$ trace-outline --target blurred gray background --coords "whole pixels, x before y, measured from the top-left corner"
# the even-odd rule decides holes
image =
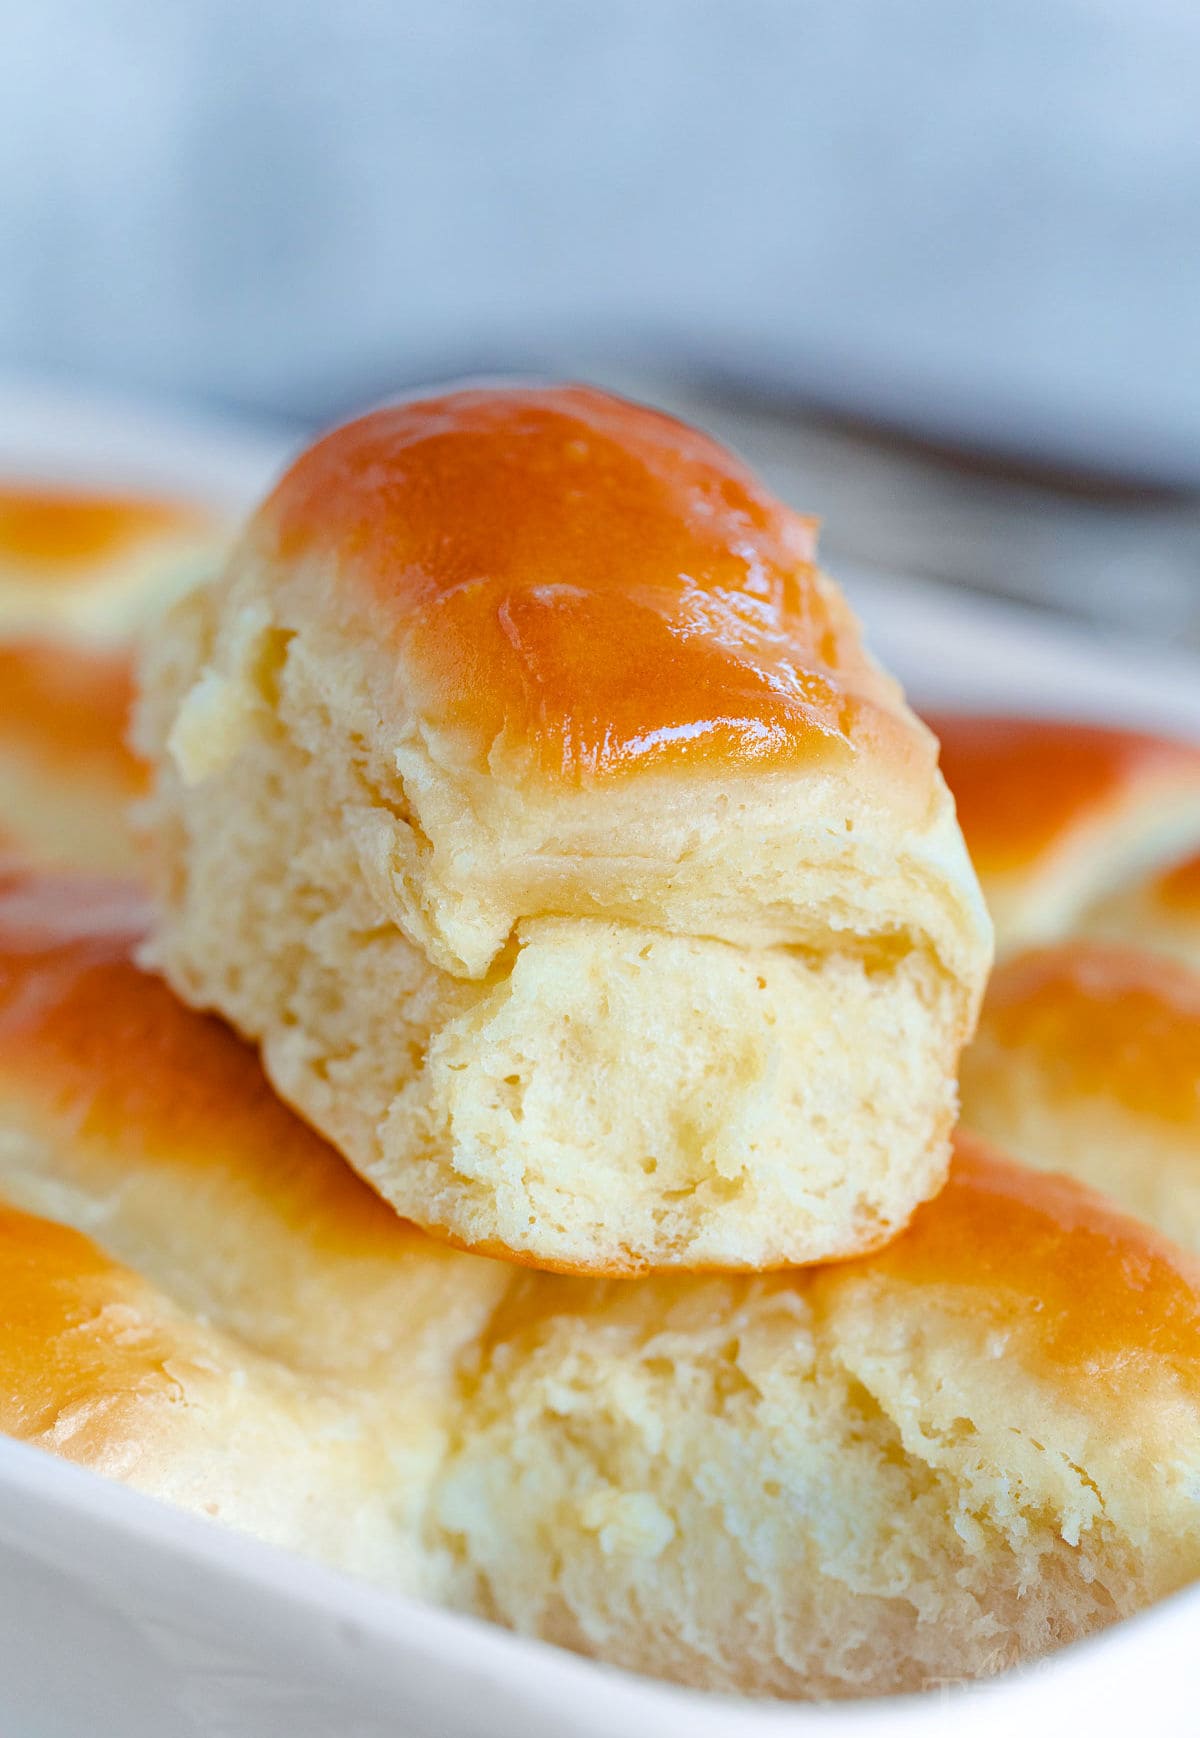
[[[0,0],[0,370],[310,421],[426,379],[497,367],[564,370],[632,386],[729,431],[792,492],[826,516],[831,543],[855,556],[1099,615],[1146,631],[1196,633],[1200,558],[1200,5],[1180,0],[425,0]]]

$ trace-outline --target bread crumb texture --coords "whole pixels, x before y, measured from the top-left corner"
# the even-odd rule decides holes
[[[471,1248],[579,1272],[628,1273],[668,1266],[757,1269],[867,1250],[893,1234],[945,1176],[957,1054],[971,1025],[988,951],[985,921],[943,787],[930,785],[920,823],[883,824],[871,785],[835,768],[737,779],[651,774],[602,790],[477,770],[417,717],[352,630],[279,596],[249,545],[221,582],[178,605],[148,659],[138,741],[159,770],[144,819],[163,916],[150,956],[190,1003],[217,1009],[260,1045],[270,1079],[404,1215]]]

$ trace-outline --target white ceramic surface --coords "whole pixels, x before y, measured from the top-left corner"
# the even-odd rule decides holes
[[[1059,1738],[1065,1728],[1100,1733],[1144,1729],[1166,1738],[1191,1738],[1200,1704],[1200,1588],[1043,1664],[982,1687],[945,1686],[919,1699],[823,1708],[739,1703],[688,1694],[607,1669],[470,1620],[413,1605],[159,1505],[22,1446],[0,1440],[0,1738],[500,1738],[749,1738],[784,1732],[847,1738]],[[1135,655],[976,599],[957,599],[880,576],[845,575],[877,650],[903,675],[918,701],[1137,721],[1200,737],[1200,664],[1181,658]],[[0,469],[181,487],[236,509],[265,487],[292,443],[286,436],[207,425],[0,383]]]

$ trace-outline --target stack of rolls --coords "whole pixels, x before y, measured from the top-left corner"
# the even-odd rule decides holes
[[[957,813],[995,925],[997,951],[1002,957],[1020,949],[1102,929],[1111,900],[1126,900],[1147,876],[1154,877],[1200,849],[1200,746],[1134,730],[1027,717],[937,714],[928,718],[941,743],[941,765],[956,800]],[[1144,911],[1135,918],[1138,940],[1146,936]]]
[[[148,913],[115,887],[11,875],[0,897],[0,1184],[10,1292],[0,1344],[4,1429],[140,1488],[398,1587],[644,1671],[711,1688],[804,1696],[876,1693],[993,1672],[1109,1622],[1178,1587],[1200,1569],[1200,1274],[1185,1255],[1075,1184],[1041,1177],[961,1139],[946,1187],[887,1248],[863,1259],[760,1276],[664,1274],[637,1280],[567,1278],[461,1252],[405,1223],[268,1090],[252,1051],[219,1022],[188,1009],[135,961]]]
[[[1197,747],[1136,732],[1047,721],[943,716],[933,720],[970,848],[996,921],[1000,964],[991,981],[976,1039],[963,1060],[963,1120],[1028,1164],[1080,1177],[1190,1249],[1200,1251],[1200,766]]]
[[[1175,1242],[1081,1182],[1017,1162],[954,1125],[957,1073],[990,965],[990,926],[927,730],[863,649],[853,616],[814,562],[813,532],[713,441],[658,414],[583,388],[466,388],[375,412],[316,443],[253,518],[218,579],[176,604],[145,658],[135,744],[154,770],[143,818],[149,897],[120,883],[12,868],[0,876],[0,1223],[11,1292],[0,1336],[0,1428],[150,1493],[374,1579],[635,1670],[714,1690],[801,1697],[877,1694],[987,1675],[1091,1632],[1200,1577],[1200,1266]],[[1025,902],[1123,924],[1116,885],[1067,898],[1055,870]],[[1164,753],[1163,778],[1185,808],[1188,781]]]
[[[134,691],[132,641],[135,633],[172,593],[186,586],[204,567],[217,565],[223,538],[221,523],[212,512],[183,501],[110,490],[63,488],[14,479],[0,482],[0,848],[40,862],[119,872],[131,871],[137,860],[126,811],[145,786],[146,773],[127,741]]]

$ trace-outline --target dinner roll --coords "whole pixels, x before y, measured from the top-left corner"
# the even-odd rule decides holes
[[[1097,1629],[1200,1575],[1200,1268],[1073,1181],[1040,1176],[962,1140],[947,1187],[887,1249],[853,1262],[768,1275],[589,1280],[536,1272],[456,1251],[408,1227],[268,1091],[250,1051],[214,1020],[186,1009],[133,961],[143,917],[138,898],[115,886],[9,876],[0,885],[0,1195],[29,1215],[0,1220],[9,1303],[0,1312],[0,1426],[143,1489],[404,1588],[616,1663],[701,1687],[793,1696],[887,1693],[993,1672]]]
[[[947,1187],[888,1249],[859,1261],[752,1280],[521,1281],[494,1323],[432,1509],[454,1547],[452,1594],[518,1627],[642,1670],[726,1690],[829,1696],[914,1690],[995,1672],[1097,1628],[1200,1571],[1200,1267],[1070,1180],[1044,1177],[961,1143]]]
[[[1200,976],[1185,966],[1144,950],[1100,942],[1074,941],[1016,956],[998,967],[986,999],[979,1032],[962,1063],[963,1120],[1027,1163],[1076,1176],[1110,1194],[1120,1205],[1189,1247],[1200,1252]]]
[[[1194,854],[1160,869],[1140,881],[1126,885],[1085,913],[1080,926],[1085,933],[1101,938],[1129,942],[1166,953],[1200,971],[1200,854]]]
[[[928,719],[941,741],[941,766],[957,804],[959,819],[996,927],[997,947],[1002,952],[1060,938],[1075,928],[1089,908],[1118,888],[1200,844],[1200,747],[1132,731],[1042,719],[936,714]]]
[[[126,744],[133,685],[129,635],[176,589],[214,559],[223,536],[217,521],[197,508],[170,501],[9,483],[0,483],[0,843],[41,863],[73,865],[101,872],[127,871],[137,861],[125,811],[145,787],[144,769]]]
[[[134,691],[131,661],[127,653],[42,640],[6,644],[0,639],[0,835],[8,847],[39,863],[73,865],[104,872],[125,871],[136,862],[135,846],[125,818],[128,806],[146,790],[146,772],[125,741]]]
[[[0,866],[0,1094],[6,1130],[0,1162],[0,1193],[27,1211],[70,1219],[202,1315],[274,1358],[324,1376],[412,1372],[417,1328],[437,1336],[438,1354],[477,1329],[508,1276],[500,1264],[467,1262],[403,1222],[274,1096],[252,1051],[219,1021],[193,1013],[133,960],[150,916],[141,891],[121,882],[34,874]],[[448,1310],[439,1272],[452,1272],[457,1304]]]
[[[219,520],[209,511],[189,502],[120,491],[69,487],[0,479],[0,629],[6,637],[62,638],[114,645],[126,643],[168,591],[180,589],[211,565],[225,538]]]
[[[713,441],[657,413],[582,387],[466,389],[377,411],[323,438],[292,468],[253,521],[220,581],[178,607],[146,662],[138,741],[158,767],[148,822],[163,913],[152,956],[187,1001],[218,1010],[259,1043],[272,1081],[406,1217],[472,1249],[567,1270],[619,1274],[663,1266],[757,1268],[856,1252],[886,1241],[944,1178],[958,1049],[970,1029],[989,951],[987,923],[927,734],[865,652],[841,595],[813,566],[813,532]]]
[[[369,1551],[355,1528],[352,1561],[339,1554],[324,1531],[284,1541],[332,1561],[370,1571],[411,1591],[431,1591],[415,1532],[420,1505],[442,1450],[459,1349],[479,1336],[509,1277],[507,1266],[463,1257],[405,1224],[272,1094],[252,1051],[219,1021],[192,1013],[132,959],[149,917],[141,891],[119,882],[33,874],[0,865],[0,1196],[19,1209],[77,1227],[170,1298],[187,1319],[211,1326],[254,1373],[254,1396],[264,1392],[260,1371],[280,1370],[298,1394],[338,1396],[346,1429],[376,1431],[377,1480],[359,1488],[362,1505],[384,1504],[388,1531]],[[268,1451],[248,1484],[276,1476]],[[236,1522],[273,1538],[282,1534],[255,1525],[252,1512]]]
[[[341,1396],[295,1377],[183,1313],[142,1278],[108,1259],[87,1236],[0,1205],[0,1274],[5,1298],[0,1335],[0,1431],[169,1502],[289,1547],[313,1552],[342,1567],[375,1574],[387,1524],[385,1462],[380,1436],[350,1417]],[[404,1569],[392,1538],[387,1571]]]

